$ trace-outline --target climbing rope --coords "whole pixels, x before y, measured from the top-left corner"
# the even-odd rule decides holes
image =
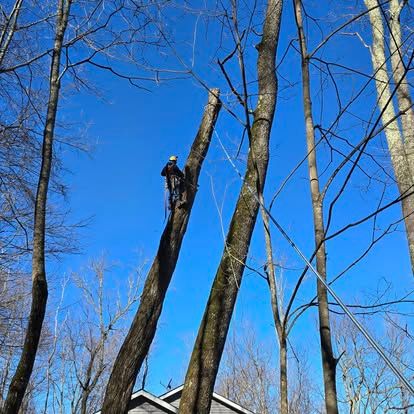
[[[404,375],[389,358],[381,347],[361,323],[356,318],[346,305],[340,298],[309,261],[301,250],[275,218],[267,208],[261,201],[256,193],[245,181],[242,175],[232,160],[220,139],[216,131],[215,133],[227,159],[237,173],[242,182],[243,182],[259,204],[264,210],[270,219],[282,235],[298,254],[308,267],[325,287],[344,312],[351,320],[357,328],[371,345],[377,352],[388,366],[401,381],[409,392],[414,395],[414,388]]]

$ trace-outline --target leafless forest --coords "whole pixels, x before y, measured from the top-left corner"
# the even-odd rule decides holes
[[[182,373],[177,375],[176,385],[184,384],[178,412],[184,414],[209,414],[213,390],[258,414],[413,413],[414,409],[414,110],[413,105],[414,7],[409,0],[346,0],[342,1],[286,0],[175,1],[161,0],[1,0],[0,11],[0,413],[126,413],[133,390],[147,388],[156,363],[167,364],[170,357],[153,350],[164,334],[160,323],[166,312],[172,329],[186,304],[165,305],[177,277],[195,279],[208,268],[208,283],[201,277],[197,287],[205,295],[191,321],[191,338]],[[122,89],[134,112],[134,122],[143,125],[146,100],[183,110],[169,130],[192,126],[191,141],[161,142],[161,150],[180,152],[185,203],[165,207],[165,216],[145,215],[154,204],[163,205],[162,196],[152,204],[149,186],[163,177],[152,178],[142,166],[136,180],[142,199],[139,219],[163,225],[161,231],[135,235],[143,244],[159,247],[129,266],[102,255],[94,255],[84,235],[95,219],[72,201],[76,192],[71,178],[88,181],[72,158],[92,159],[100,144],[75,106],[110,105],[116,89]],[[212,248],[201,252],[206,260],[189,266],[193,246],[203,237]],[[105,204],[114,210],[114,220],[122,220],[125,203],[108,196]],[[136,140],[143,148],[152,146],[149,126]],[[107,114],[101,113],[93,121],[105,129]],[[143,154],[161,168],[166,160]],[[113,162],[99,168],[119,170],[122,166]],[[118,241],[105,239],[108,251]],[[152,123],[164,123],[161,111]],[[82,266],[69,266],[74,257]],[[168,103],[160,96],[168,89]],[[194,291],[184,291],[190,301]]]

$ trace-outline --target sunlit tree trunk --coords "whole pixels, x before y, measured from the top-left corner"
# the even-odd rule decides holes
[[[259,208],[258,196],[263,192],[269,157],[269,141],[276,103],[277,93],[277,85],[275,61],[282,11],[282,0],[268,0],[261,41],[257,47],[258,51],[257,69],[258,79],[258,102],[254,114],[247,165],[244,181],[230,225],[225,244],[225,248],[215,278],[200,327],[187,372],[179,410],[180,414],[207,414],[210,408],[212,395],[217,374],[235,303],[242,278],[245,263]]]
[[[301,0],[294,0],[295,15],[298,32],[301,54],[302,79],[303,101],[307,147],[308,153],[308,165],[314,224],[314,231],[315,245],[317,249],[316,256],[317,269],[320,275],[326,280],[327,276],[325,244],[323,241],[325,237],[325,231],[323,217],[323,201],[320,190],[315,143],[314,126],[312,111],[312,104],[310,88],[309,60],[307,56],[307,51],[306,40],[303,25]],[[337,362],[334,357],[332,345],[331,326],[330,322],[327,291],[324,285],[318,279],[317,284],[318,310],[321,350],[325,396],[325,403],[327,414],[338,414],[338,409],[336,383],[336,366]]]
[[[133,387],[142,364],[146,357],[155,334],[167,290],[176,265],[197,190],[199,174],[210,144],[214,128],[221,106],[218,89],[214,89],[210,92],[208,101],[198,133],[195,139],[185,166],[186,193],[186,205],[183,209],[174,208],[162,235],[158,251],[147,277],[139,307],[127,336],[116,359],[107,387],[102,410],[103,414],[117,414],[126,413]]]
[[[382,114],[382,123],[386,125],[385,134],[389,150],[395,176],[400,194],[405,198],[401,201],[403,215],[407,234],[410,258],[413,271],[414,271],[414,196],[406,196],[414,191],[414,181],[403,140],[396,117],[395,111],[390,88],[390,80],[387,70],[385,51],[384,29],[381,11],[376,0],[364,0],[368,9],[372,32],[372,45],[370,49],[375,78],[378,100],[378,104]],[[393,58],[395,67],[400,73],[396,83],[400,84],[397,90],[397,96],[399,100],[399,104],[405,107],[407,101],[409,97],[404,90],[406,87],[404,82],[400,82],[406,74],[402,66],[400,67],[401,62],[399,56]],[[412,133],[407,125],[407,145],[410,151],[412,145],[409,140]],[[398,41],[398,32],[394,23],[394,31]],[[407,123],[407,118],[403,118],[402,122]],[[391,41],[394,45],[394,53],[396,48],[395,43]]]
[[[414,112],[412,106],[412,100],[409,88],[408,79],[406,79],[403,55],[402,40],[400,18],[402,9],[406,2],[395,0],[391,0],[389,9],[390,15],[390,49],[392,69],[394,81],[396,83],[405,78],[400,84],[397,90],[397,98],[399,110],[406,112],[401,117],[401,122],[404,141],[404,145],[413,181],[414,183]]]

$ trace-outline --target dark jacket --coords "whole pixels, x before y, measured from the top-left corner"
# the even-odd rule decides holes
[[[169,161],[164,167],[161,172],[161,175],[166,177],[168,178],[171,176],[177,176],[182,179],[184,178],[184,174],[182,172],[176,164],[176,163]]]

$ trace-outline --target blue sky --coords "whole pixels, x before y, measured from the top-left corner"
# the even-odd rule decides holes
[[[155,254],[164,224],[164,184],[159,172],[170,155],[177,154],[182,167],[194,137],[207,98],[205,90],[192,78],[150,86],[151,92],[135,89],[125,82],[105,75],[98,75],[94,80],[106,91],[104,100],[85,94],[67,95],[60,116],[65,121],[74,119],[88,125],[87,139],[91,146],[91,154],[76,153],[69,148],[64,150],[65,165],[71,172],[66,178],[70,191],[68,201],[73,221],[92,217],[91,223],[78,234],[82,253],[66,258],[53,265],[53,273],[59,275],[85,265],[89,259],[105,253],[108,260],[124,264],[114,277],[126,278],[124,267],[132,266],[144,258],[150,261]],[[240,186],[240,181],[225,157],[215,136],[201,174],[199,190],[174,276],[167,296],[152,352],[148,388],[155,393],[164,391],[160,383],[167,383],[171,377],[175,386],[181,383],[223,247],[221,224],[214,197],[223,208],[223,226],[226,231]],[[266,191],[268,200],[290,171],[306,153],[302,115],[300,83],[286,90],[286,81],[280,78],[280,91],[271,142],[271,156]],[[412,283],[404,233],[398,232],[389,236],[356,268],[335,285],[337,292],[347,300],[353,301],[376,289],[382,277],[392,280],[397,291],[405,291]],[[311,254],[313,245],[311,205],[305,164],[295,175],[280,196],[272,211],[307,255]],[[235,325],[247,320],[254,324],[262,341],[275,341],[267,289],[263,280],[246,270],[234,317]],[[363,176],[357,172],[346,195],[339,204],[332,227],[336,229],[374,209],[379,195],[378,186],[362,187]],[[348,232],[328,245],[328,268],[331,276],[344,268],[370,238],[369,225]],[[357,40],[338,37],[324,52],[333,60],[346,62],[369,73],[371,69],[367,52]],[[213,24],[206,36],[200,34],[195,69],[211,86],[224,87],[223,80],[211,64],[210,52],[216,48],[218,32]],[[292,334],[297,347],[306,349],[317,373],[319,369],[317,347],[309,347],[309,343],[317,344],[316,314],[309,312],[302,319]],[[217,126],[217,133],[231,151],[235,151],[241,135],[241,129],[223,108]],[[287,268],[300,269],[302,264],[283,239],[274,231],[275,254]],[[257,223],[249,256],[249,265],[261,266],[265,261],[260,218]],[[295,34],[289,1],[287,2],[281,33],[280,55]],[[324,83],[323,125],[328,126],[336,111],[332,85]],[[300,77],[296,53],[291,51],[279,71],[294,84]],[[364,129],[351,123],[353,118],[350,114],[341,126],[342,132],[355,143],[364,135]],[[197,17],[188,15],[175,30],[184,38],[190,38]],[[357,78],[342,76],[339,83],[345,95],[349,95],[363,82]],[[374,97],[371,89],[352,111],[366,114],[372,109]],[[315,282],[309,275],[299,295],[299,301],[313,296]],[[287,289],[292,287],[298,272],[288,269],[284,275]],[[249,72],[253,80],[255,53],[253,43],[249,48]],[[400,214],[397,206],[381,218],[385,224]],[[325,147],[321,152],[320,167],[326,165],[329,158]],[[317,30],[310,28],[310,41],[314,46],[318,43]],[[382,152],[379,138],[372,146],[372,151]],[[317,94],[318,78],[314,70],[314,93]],[[319,114],[320,102],[315,98],[314,112]],[[389,169],[388,157],[382,155],[381,162]],[[327,9],[312,10],[325,16]],[[182,50],[187,59],[191,49]],[[199,22],[201,34],[205,27]]]

